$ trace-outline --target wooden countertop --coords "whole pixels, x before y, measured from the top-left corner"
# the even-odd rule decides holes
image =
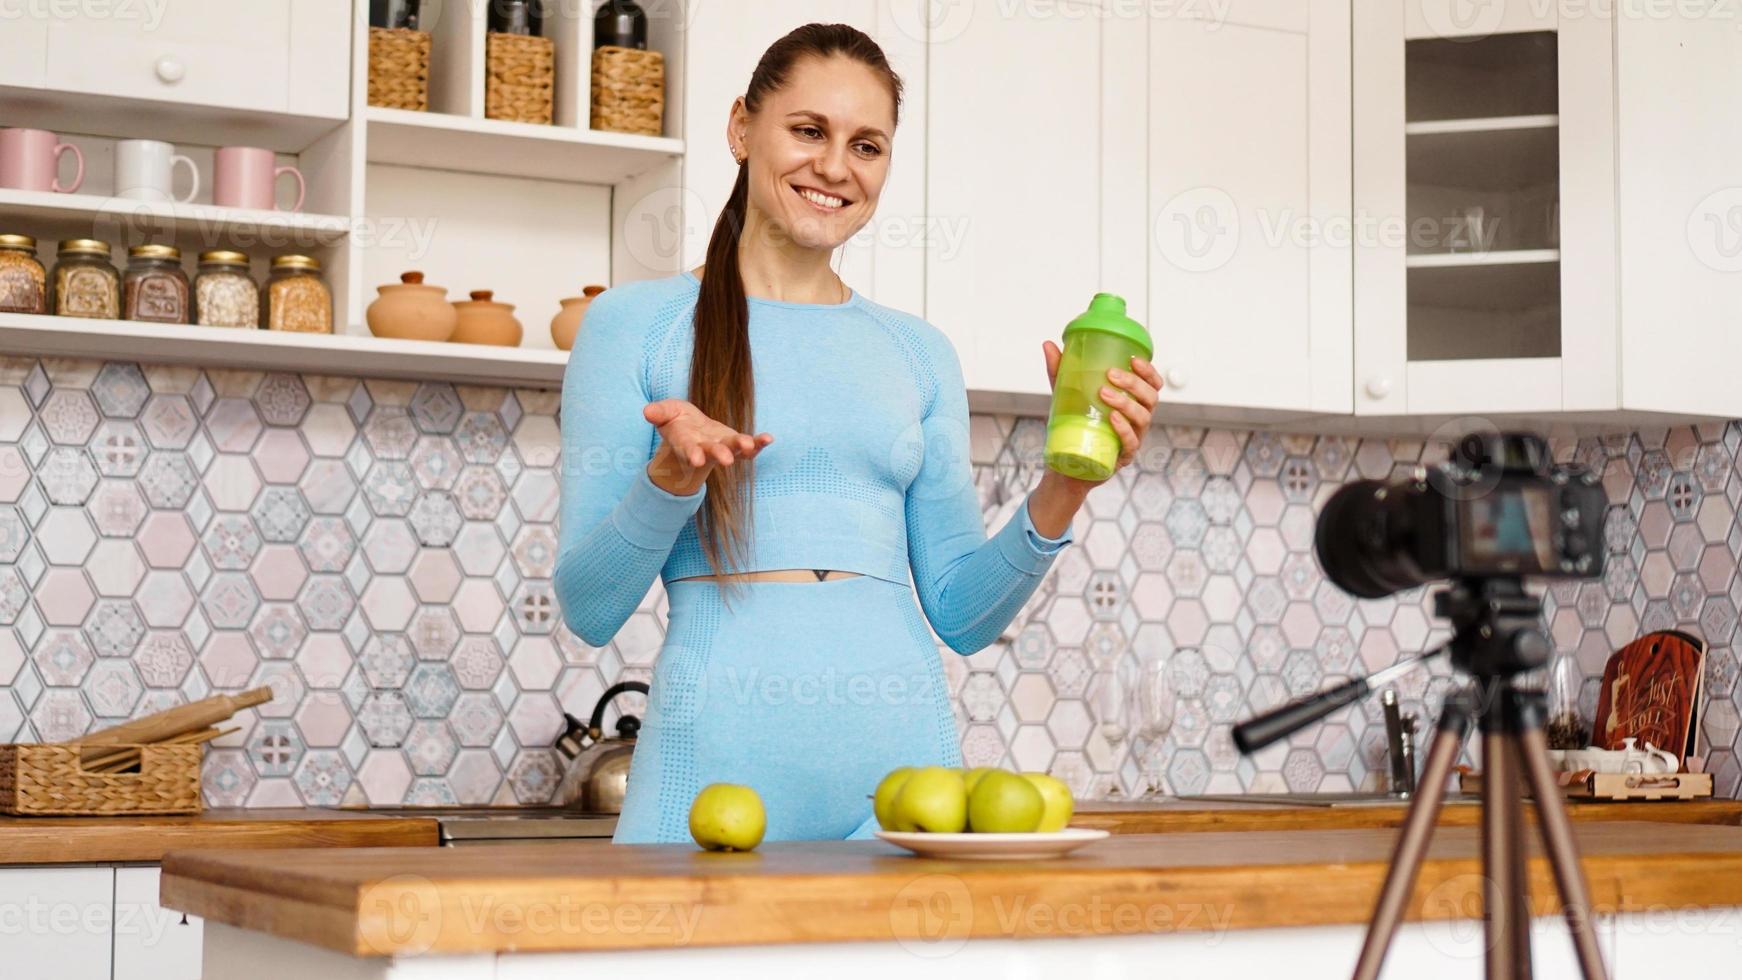
[[[1349,806],[1309,806],[1279,803],[1185,800],[1109,802],[1079,801],[1071,825],[1106,829],[1115,834],[1158,833],[1227,832],[1269,830],[1394,828],[1402,825],[1406,812],[1406,802]],[[1575,821],[1631,821],[1742,826],[1742,800],[1689,800],[1685,801],[1608,801],[1568,802],[1569,817]],[[1480,808],[1473,799],[1443,807],[1439,815],[1438,826],[1479,826]],[[1526,801],[1527,816],[1534,820],[1534,806]]]
[[[319,809],[274,808],[270,809],[209,809],[197,815],[169,816],[0,816],[0,865],[160,862],[167,851],[186,848],[288,848],[433,847],[439,843],[436,820]]]
[[[687,845],[628,846],[585,840],[504,848],[378,849],[300,853],[179,851],[166,859],[160,900],[170,908],[359,956],[745,945],[821,941],[892,940],[932,943],[940,937],[1072,936],[1365,922],[1381,882],[1394,834],[1370,830],[1293,831],[1113,836],[1070,857],[1042,862],[960,862],[920,859],[883,842],[777,842],[747,854],[709,854]],[[1575,827],[1598,912],[1665,906],[1742,906],[1742,828],[1697,825],[1584,822]],[[1436,834],[1409,910],[1412,918],[1450,918],[1477,907],[1480,880],[1476,828],[1448,826]],[[1540,914],[1553,909],[1551,876],[1533,841],[1530,883]]]
[[[33,817],[0,816],[0,865],[158,862],[169,849],[204,848],[417,847],[438,844],[437,825],[432,818],[325,809],[276,808],[268,809],[213,809],[187,816]],[[1107,829],[1116,834],[1265,831],[1269,830],[1391,828],[1402,824],[1404,805],[1316,807],[1261,803],[1172,800],[1147,802],[1081,802],[1072,825]],[[1742,801],[1714,800],[1653,803],[1578,803],[1568,806],[1574,820],[1626,820],[1742,826]],[[1480,813],[1477,805],[1448,806],[1441,812],[1441,826],[1475,826]]]

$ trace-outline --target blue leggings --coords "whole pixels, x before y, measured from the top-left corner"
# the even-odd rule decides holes
[[[618,843],[688,842],[688,807],[702,786],[718,782],[748,785],[760,794],[768,816],[765,840],[865,838],[876,829],[869,796],[886,772],[901,765],[961,765],[960,746],[939,652],[908,584],[862,575],[817,582],[742,582],[727,608],[720,586],[704,579],[670,583],[668,632],[654,669],[648,706],[632,759],[626,800],[613,840]]]

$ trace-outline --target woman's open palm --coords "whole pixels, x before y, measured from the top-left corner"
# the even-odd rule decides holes
[[[741,460],[752,459],[775,438],[766,432],[752,435],[739,432],[709,417],[688,400],[671,398],[649,403],[643,409],[644,418],[659,430],[661,444],[650,467],[650,475],[656,484],[670,492],[688,494],[702,485],[715,467],[732,465]]]

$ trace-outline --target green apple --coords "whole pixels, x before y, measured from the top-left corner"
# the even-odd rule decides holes
[[[1074,812],[1074,801],[1068,785],[1061,780],[1046,773],[1025,772],[1020,774],[1037,789],[1044,801],[1045,811],[1036,830],[1040,832],[1052,832],[1065,828]]]
[[[900,767],[888,773],[877,786],[874,795],[874,813],[881,829],[896,831],[912,831],[914,827],[901,824],[893,811],[893,804],[902,787],[915,771],[914,767]]]
[[[967,796],[962,773],[954,768],[934,766],[919,769],[911,774],[900,789],[893,804],[892,815],[898,824],[907,825],[918,831],[938,833],[956,833],[965,830],[967,815]]]
[[[1035,830],[1045,814],[1045,803],[1039,790],[1030,780],[1018,775],[1002,771],[990,771],[980,779],[968,798],[968,825],[976,833],[1027,833]]]
[[[979,781],[988,773],[1002,771],[992,767],[977,767],[965,770],[964,781],[966,790],[971,795]]]
[[[762,800],[753,788],[737,784],[715,783],[703,788],[693,800],[689,815],[689,830],[694,841],[704,849],[723,851],[752,851],[762,841],[766,828],[766,816]]]

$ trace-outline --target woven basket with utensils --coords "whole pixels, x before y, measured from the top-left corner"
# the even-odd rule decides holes
[[[0,746],[0,812],[17,815],[168,814],[195,813],[201,810],[200,772],[202,753],[198,743],[178,744],[132,744],[100,747],[133,753],[133,772],[111,771],[100,762],[86,762],[87,757],[95,758],[93,749],[79,745],[12,744]]]
[[[202,744],[241,728],[220,729],[214,726],[239,710],[268,702],[273,696],[270,688],[260,688],[235,695],[220,695],[165,710],[60,744],[0,744],[0,813],[28,815],[178,814],[199,812],[202,807],[201,784]]]

